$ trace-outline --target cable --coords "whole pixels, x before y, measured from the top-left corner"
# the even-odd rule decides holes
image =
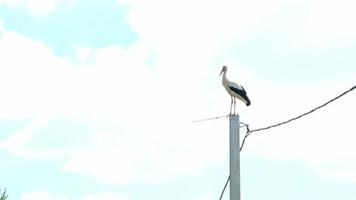
[[[206,121],[218,119],[225,117],[226,117],[226,118],[230,116],[231,115],[221,115],[223,116],[219,116],[207,118],[203,119],[197,120],[192,121],[192,123],[196,123]],[[240,127],[240,128],[248,126],[249,125],[243,122],[241,122],[239,123],[243,125],[241,126]]]
[[[293,121],[310,114],[317,110],[326,106],[330,103],[338,99],[355,89],[356,89],[356,85],[354,86],[348,90],[342,93],[334,98],[319,106],[313,109],[298,116],[282,122],[272,125],[265,127],[252,130],[248,132],[248,135],[252,134],[251,133],[265,130],[276,127],[282,125],[286,124]]]
[[[214,117],[202,119],[200,120],[195,120],[191,122],[193,123],[201,122],[204,121],[213,120],[225,117],[229,117],[229,115],[224,115],[220,116]]]
[[[230,179],[230,175],[229,175],[224,187],[219,199],[220,200],[222,199],[224,192],[227,186]]]
[[[340,98],[350,92],[356,89],[356,85],[344,92],[330,100],[323,104],[313,109],[298,116],[282,122],[265,127],[251,130],[249,128],[249,124],[244,123],[240,122],[242,124],[246,127],[246,133],[243,139],[242,143],[240,147],[240,153],[245,143],[247,137],[254,132],[262,131],[280,126],[296,120],[301,118],[314,112],[326,106],[332,102]],[[220,200],[222,199],[224,193],[229,181],[230,181],[230,175],[229,175],[222,192],[219,199]]]

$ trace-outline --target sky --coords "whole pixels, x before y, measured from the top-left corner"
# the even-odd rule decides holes
[[[228,66],[228,78],[244,86],[251,100],[251,107],[238,102],[237,109],[241,121],[249,124],[251,129],[263,127],[289,119],[318,106],[355,85],[356,63],[354,57],[356,50],[355,2],[350,0],[246,0],[178,0],[100,0],[0,0],[0,188],[6,188],[10,199],[21,200],[147,200],[155,199],[186,200],[214,200],[219,198],[229,172],[228,119],[224,117],[197,123],[191,121],[225,115],[229,113],[230,98],[222,86],[219,73],[223,64]],[[249,136],[241,153],[241,200],[330,199],[346,200],[355,195],[356,179],[356,129],[354,125],[356,94],[352,92],[320,110],[286,125],[255,133]],[[240,128],[241,139],[247,130]],[[223,199],[229,199],[228,188]]]

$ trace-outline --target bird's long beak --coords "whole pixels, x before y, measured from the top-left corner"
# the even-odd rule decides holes
[[[222,69],[219,76],[223,75],[221,74],[226,70]]]

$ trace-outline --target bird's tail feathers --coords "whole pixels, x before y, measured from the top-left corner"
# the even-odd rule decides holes
[[[246,101],[246,106],[250,106],[251,102],[249,98],[247,98]]]

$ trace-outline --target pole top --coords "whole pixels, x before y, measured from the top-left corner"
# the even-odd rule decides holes
[[[239,120],[239,115],[237,114],[233,114],[235,115],[229,115],[229,118],[232,123],[240,123],[238,122]]]

